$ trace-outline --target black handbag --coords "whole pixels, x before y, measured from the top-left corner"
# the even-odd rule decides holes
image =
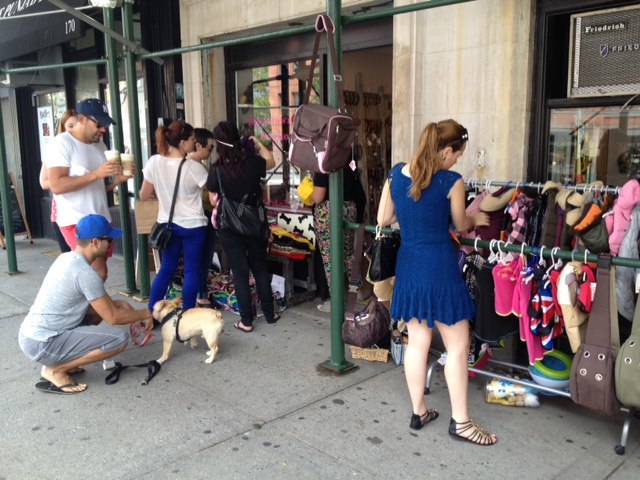
[[[261,200],[257,200],[257,205],[248,205],[249,194],[245,194],[241,201],[236,201],[229,198],[225,195],[222,185],[219,170],[217,170],[221,196],[217,211],[217,223],[219,231],[225,231],[241,235],[267,240],[270,234],[270,231],[264,206]]]
[[[367,279],[370,283],[383,281],[395,275],[397,255],[401,243],[401,239],[399,234],[395,232],[388,234],[383,234],[381,225],[376,225],[376,234],[367,252],[370,263],[367,275]],[[391,173],[389,179],[389,185],[382,210],[386,210],[386,204],[391,193],[391,185],[393,173]]]
[[[389,331],[391,326],[391,320],[389,310],[375,298],[371,300],[365,309],[361,312],[354,314],[357,300],[355,289],[360,283],[360,264],[363,253],[364,231],[364,224],[361,224],[354,237],[354,256],[351,269],[352,273],[350,280],[350,290],[348,297],[347,313],[342,328],[342,340],[347,344],[363,348],[371,347],[381,341]]]
[[[158,250],[164,250],[170,241],[172,234],[172,221],[179,184],[179,181],[182,168],[187,158],[183,158],[179,166],[176,179],[168,221],[167,223],[154,223],[151,229],[148,242],[151,248]]]

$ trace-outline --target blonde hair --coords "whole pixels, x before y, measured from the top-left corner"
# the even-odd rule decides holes
[[[58,134],[62,133],[66,131],[66,129],[65,125],[70,118],[73,117],[77,117],[77,112],[73,109],[69,109],[63,113],[58,124],[57,133]]]
[[[468,139],[468,133],[466,129],[454,120],[448,119],[435,123],[429,123],[422,131],[417,149],[411,161],[409,168],[412,183],[410,189],[410,196],[416,201],[420,200],[421,192],[430,185],[433,175],[442,168],[443,162],[442,149],[450,147],[456,152],[463,149]]]

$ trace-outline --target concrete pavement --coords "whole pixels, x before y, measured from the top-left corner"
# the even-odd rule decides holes
[[[46,395],[34,389],[40,367],[25,358],[17,345],[17,331],[57,250],[55,242],[39,239],[33,245],[16,238],[19,275],[8,276],[6,253],[0,251],[0,330],[2,413],[0,417],[0,480],[57,479],[334,479],[352,478],[543,479],[637,479],[640,474],[640,421],[633,420],[625,456],[617,456],[613,450],[620,438],[623,415],[606,419],[574,405],[568,398],[541,397],[542,405],[538,409],[500,406],[484,403],[484,378],[471,379],[469,398],[472,417],[500,437],[497,446],[483,448],[453,440],[446,434],[450,415],[448,395],[441,368],[437,370],[428,405],[438,409],[442,416],[419,432],[408,429],[411,410],[402,367],[390,363],[355,362],[360,368],[343,376],[332,375],[317,366],[330,357],[329,315],[317,312],[315,301],[287,309],[278,325],[268,325],[259,319],[254,334],[245,334],[231,328],[237,316],[225,312],[226,325],[219,354],[213,364],[205,364],[205,344],[194,350],[176,344],[171,358],[148,386],[140,385],[147,371],[135,368],[124,371],[118,384],[106,386],[101,365],[89,365],[80,380],[90,385],[87,391],[73,396]],[[131,347],[116,358],[127,365],[158,358],[162,347],[157,333],[146,348]],[[108,291],[117,299],[124,285],[123,261],[115,257],[109,261]]]

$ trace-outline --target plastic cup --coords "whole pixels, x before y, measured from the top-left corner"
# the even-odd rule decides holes
[[[124,153],[120,155],[120,157],[123,168],[123,175],[127,176],[131,176],[133,175],[132,168],[134,161],[134,157],[132,154]]]
[[[116,150],[105,150],[105,155],[107,162],[115,162],[119,164],[121,160],[120,152]]]

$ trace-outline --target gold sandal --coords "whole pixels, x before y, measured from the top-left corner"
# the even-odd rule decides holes
[[[494,444],[497,442],[497,438],[495,438],[490,434],[481,428],[471,420],[459,423],[452,418],[451,419],[449,429],[449,433],[454,439],[459,440],[468,441],[475,444],[483,446],[489,446]],[[460,435],[466,433],[469,432],[468,436]]]

